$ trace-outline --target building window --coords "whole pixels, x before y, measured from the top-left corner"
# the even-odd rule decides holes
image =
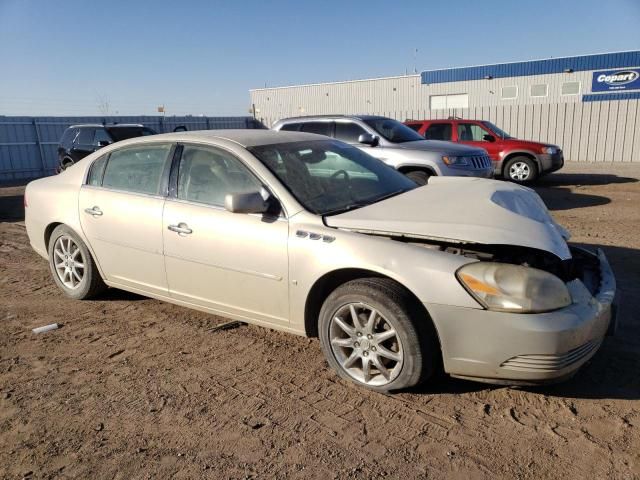
[[[501,99],[506,100],[512,99],[516,99],[518,94],[518,87],[516,86],[506,86],[501,88]]]
[[[573,82],[566,82],[562,83],[561,88],[561,95],[576,95],[580,94],[580,86],[581,88],[580,82],[575,81]]]
[[[530,86],[530,96],[533,97],[546,97],[548,92],[547,93],[548,88],[547,84],[535,84]]]
[[[451,95],[430,95],[430,109],[433,110],[443,109],[462,108],[469,108],[469,98],[468,94],[455,94]]]

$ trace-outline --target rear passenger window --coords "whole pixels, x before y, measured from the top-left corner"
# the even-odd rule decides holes
[[[291,123],[283,125],[280,129],[282,131],[299,131],[300,125],[299,123]]]
[[[367,133],[363,128],[356,124],[351,122],[335,122],[335,139],[343,141],[349,143],[358,143],[358,139],[360,135]]]
[[[78,136],[76,139],[75,143],[81,145],[92,145],[93,143],[95,132],[95,128],[81,128]]]
[[[103,180],[103,187],[137,193],[158,194],[162,177],[171,147],[170,145],[153,145],[155,146],[138,147],[119,150],[112,152],[108,160]]]
[[[429,126],[426,131],[424,135],[426,139],[437,140],[441,140],[450,141],[452,137],[452,128],[450,123],[434,123]]]
[[[408,127],[417,132],[420,130],[421,124],[406,124]]]
[[[108,155],[105,155],[94,161],[90,169],[89,175],[87,181],[87,185],[100,186],[102,183],[102,179],[106,162]]]
[[[105,142],[109,144],[113,142],[111,138],[105,129],[100,128],[95,130],[95,134],[93,144],[97,146],[100,146],[101,142]]]
[[[331,130],[332,122],[306,122],[301,125],[300,131],[310,133],[318,134],[327,136],[331,136]]]

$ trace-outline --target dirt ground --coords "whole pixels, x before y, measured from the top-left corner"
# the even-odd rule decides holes
[[[541,181],[537,188],[558,221],[571,230],[577,243],[604,248],[616,273],[622,298],[618,335],[606,340],[598,355],[572,380],[552,387],[520,388],[496,387],[442,377],[415,391],[391,395],[374,394],[344,382],[328,369],[317,341],[250,326],[212,333],[207,330],[224,319],[118,291],[96,301],[78,302],[64,299],[50,278],[47,263],[29,248],[22,218],[22,187],[0,188],[0,478],[153,478],[465,478],[640,478],[640,199],[640,165],[572,164]],[[31,328],[55,322],[65,325],[61,329],[41,335],[31,334]]]

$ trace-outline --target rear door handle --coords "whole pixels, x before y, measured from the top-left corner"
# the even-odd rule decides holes
[[[186,235],[190,234],[194,231],[193,230],[189,228],[187,224],[183,222],[182,222],[177,225],[170,225],[166,228],[171,231],[175,232],[181,235]]]
[[[96,216],[101,216],[104,214],[103,213],[98,206],[95,206],[91,208],[86,208],[84,209],[85,213],[89,214],[95,217]]]

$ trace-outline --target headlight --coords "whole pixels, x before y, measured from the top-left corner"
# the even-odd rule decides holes
[[[542,153],[548,154],[552,155],[557,153],[558,151],[559,150],[555,147],[543,147],[542,149]]]
[[[464,167],[469,166],[469,162],[467,157],[461,156],[442,156],[442,159],[445,164],[451,167]]]
[[[562,280],[551,274],[538,269],[511,264],[488,262],[476,262],[461,267],[456,273],[457,278],[475,299],[486,308],[490,310],[524,313],[545,312],[565,307],[571,304],[571,299],[568,289]]]

